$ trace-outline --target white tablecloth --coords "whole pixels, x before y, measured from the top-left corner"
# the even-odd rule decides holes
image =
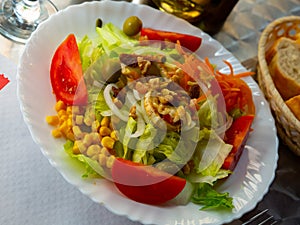
[[[137,225],[141,223],[131,221],[124,217],[113,214],[102,205],[96,203],[84,195],[75,187],[66,182],[56,169],[51,166],[32,139],[30,134],[23,120],[17,99],[16,68],[17,66],[0,54],[0,74],[4,73],[11,81],[0,91],[0,195],[0,225],[92,225]]]

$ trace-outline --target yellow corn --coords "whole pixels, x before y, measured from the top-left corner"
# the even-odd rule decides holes
[[[110,123],[109,118],[110,117],[103,117],[102,121],[101,119],[101,124],[100,125],[102,126],[109,127],[109,121]]]
[[[105,166],[106,164],[106,156],[105,155],[100,153],[98,156],[98,161],[101,166]]]
[[[63,109],[64,111],[66,108],[66,106],[63,101],[59,100],[60,101],[57,101],[55,105],[55,109],[57,112]]]
[[[115,141],[118,140],[118,135],[116,130],[113,130],[110,135],[110,137],[114,139]]]
[[[56,129],[55,129],[53,130],[52,131],[52,136],[56,138],[58,138],[62,137],[62,134],[60,130]]]
[[[115,158],[113,155],[112,155],[108,157],[106,161],[106,167],[110,169],[110,167],[111,169],[114,162]]]
[[[100,152],[102,154],[105,156],[109,156],[110,154],[107,148],[105,147],[103,147]]]
[[[58,129],[63,133],[66,133],[68,129],[67,122],[65,121],[61,124],[60,125]]]
[[[55,115],[53,116],[48,116],[46,117],[46,121],[49,125],[56,126],[59,124],[59,117]]]
[[[57,113],[57,115],[53,116],[48,116],[47,115],[46,120],[48,124],[58,127],[52,131],[52,135],[55,137],[63,137],[63,136],[69,139],[74,141],[75,139],[74,134],[72,128],[73,123],[72,112],[72,106],[66,106],[66,104],[62,101],[60,100],[56,102],[55,107],[54,107]]]
[[[69,131],[64,135],[70,140],[75,141],[75,137],[71,130],[67,130]]]
[[[74,144],[72,150],[74,155],[75,154],[80,154],[81,153],[79,149],[78,142],[79,141],[74,141]]]
[[[91,127],[92,131],[93,132],[97,132],[100,126],[100,124],[98,120],[96,120],[92,122],[92,129]]]
[[[67,118],[67,123],[68,127],[72,127],[72,119],[71,118]]]
[[[80,153],[84,153],[86,151],[86,147],[83,143],[82,141],[78,140],[77,139],[74,143],[73,149],[76,144],[75,150],[79,152]],[[74,152],[74,149],[73,150]]]
[[[115,141],[114,139],[109,136],[106,136],[102,138],[101,142],[102,146],[107,148],[109,149],[113,149]]]
[[[67,111],[64,109],[62,109],[57,112],[57,113],[60,118],[64,116],[67,116],[68,117]]]
[[[75,116],[76,115],[80,114],[80,110],[79,106],[73,106],[72,108],[72,112]]]
[[[64,123],[63,122],[68,120],[68,116],[66,115],[61,115],[60,117],[59,115],[60,124]]]
[[[96,132],[92,132],[94,133],[90,133],[91,138],[93,143],[98,144],[100,144],[100,138],[98,133]]]
[[[107,127],[103,126],[101,126],[99,130],[99,134],[102,136],[109,136],[111,133],[111,129]]]
[[[90,157],[94,156],[95,155],[99,154],[100,150],[101,150],[99,145],[92,145],[88,147],[87,150],[86,154]]]
[[[67,114],[72,114],[72,106],[67,106],[66,109]]]
[[[75,123],[78,125],[82,125],[83,123],[83,119],[85,118],[81,115],[76,115],[75,119]]]
[[[83,138],[83,144],[86,146],[90,146],[93,142],[93,135],[89,134],[86,134]]]
[[[91,117],[86,117],[84,118],[84,122],[87,126],[91,126],[93,121],[89,118]]]
[[[79,126],[73,126],[72,131],[73,129],[74,136],[79,139],[81,139],[82,138],[84,134],[81,130]]]

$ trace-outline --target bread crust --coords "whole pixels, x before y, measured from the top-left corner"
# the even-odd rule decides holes
[[[271,49],[268,52],[266,56],[269,63],[269,67],[270,73],[273,79],[274,84],[282,97],[285,101],[297,95],[300,95],[300,45],[297,41],[287,38],[283,37],[278,39]],[[289,68],[297,66],[297,69],[290,71],[283,68],[288,67]],[[288,46],[289,50],[285,50]]]
[[[295,96],[291,98],[285,102],[286,104],[293,113],[298,120],[300,121],[300,95],[296,95],[298,96]]]

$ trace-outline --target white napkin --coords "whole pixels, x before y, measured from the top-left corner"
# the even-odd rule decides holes
[[[4,73],[9,78],[10,82],[0,91],[0,224],[11,225],[87,225],[91,224],[96,225],[137,225],[141,223],[131,221],[125,217],[118,216],[110,212],[102,205],[96,203],[80,192],[77,188],[66,182],[56,169],[52,167],[44,155],[40,151],[38,146],[34,143],[21,115],[17,98],[16,70],[17,66],[0,54],[0,74]]]

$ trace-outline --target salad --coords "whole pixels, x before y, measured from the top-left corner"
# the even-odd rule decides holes
[[[51,62],[50,77],[52,88],[57,100],[55,107],[57,115],[47,116],[46,121],[53,126],[52,135],[57,138],[66,138],[65,150],[70,156],[80,161],[87,168],[83,177],[94,176],[111,180],[120,192],[131,199],[142,203],[155,205],[166,204],[186,204],[190,202],[201,205],[201,209],[220,208],[234,209],[231,196],[227,193],[219,193],[214,188],[218,181],[227,178],[234,170],[249,134],[255,113],[255,109],[250,88],[241,78],[252,73],[234,74],[231,65],[225,61],[231,70],[231,74],[223,74],[207,59],[200,59],[192,52],[201,47],[201,38],[185,34],[152,29],[143,26],[139,18],[129,17],[124,23],[123,30],[110,23],[102,25],[99,19],[96,28],[97,37],[93,39],[87,36],[78,41],[74,34],[70,34],[58,47]]]

